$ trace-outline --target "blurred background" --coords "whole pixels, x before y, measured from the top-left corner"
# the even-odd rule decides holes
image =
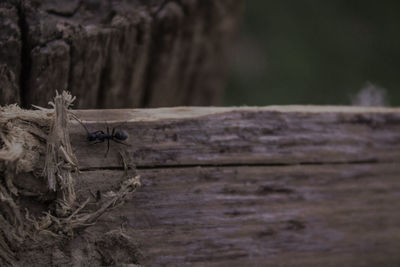
[[[318,104],[347,105],[357,101],[357,95],[363,87],[374,98],[385,97],[384,103],[393,106],[400,106],[400,15],[400,1],[388,0],[380,2],[370,0],[362,1],[329,0],[325,1],[310,0],[296,1],[282,0],[280,1],[245,1],[245,12],[231,64],[230,78],[225,92],[224,105],[260,105],[283,104]]]

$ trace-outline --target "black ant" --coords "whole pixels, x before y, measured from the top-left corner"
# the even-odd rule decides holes
[[[109,127],[107,125],[107,133],[105,133],[101,130],[90,133],[89,131],[87,134],[87,139],[89,142],[98,141],[91,144],[96,144],[101,143],[107,140],[107,146],[106,157],[109,151],[110,141],[110,140],[124,145],[129,145],[122,142],[128,138],[128,134],[125,132],[121,130],[115,131],[115,128],[112,129],[112,133],[110,135],[109,131]]]
[[[101,130],[93,132],[90,132],[86,126],[78,119],[75,117],[85,129],[87,133],[87,140],[93,144],[103,143],[103,142],[107,141],[107,150],[105,156],[106,158],[109,151],[110,144],[110,140],[123,145],[129,146],[130,145],[123,142],[121,142],[127,139],[128,139],[128,135],[125,131],[121,130],[115,131],[117,130],[115,129],[122,125],[118,125],[117,127],[112,128],[112,130],[111,134],[108,126],[106,126],[106,134],[105,132]]]

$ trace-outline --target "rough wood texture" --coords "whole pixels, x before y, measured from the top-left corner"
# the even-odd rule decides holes
[[[78,185],[80,197],[84,198],[89,190],[105,192],[122,178],[116,151],[123,149],[129,150],[142,177],[143,186],[125,206],[103,217],[98,224],[84,233],[83,237],[122,226],[137,243],[143,256],[140,262],[148,265],[231,266],[397,266],[400,262],[400,217],[398,212],[400,200],[400,109],[343,107],[302,107],[290,106],[259,108],[176,108],[141,110],[78,111],[76,113],[92,131],[105,128],[105,120],[110,127],[116,125],[129,133],[129,148],[113,143],[108,157],[104,158],[106,144],[87,145],[83,128],[76,122],[72,128],[72,139],[83,173]]]
[[[20,98],[19,86],[21,69],[21,33],[18,21],[18,14],[16,6],[6,3],[0,3],[0,104],[19,102]]]
[[[71,255],[71,263],[79,266],[78,258],[92,259],[94,264],[103,258],[113,259],[140,249],[141,257],[125,257],[123,263],[139,263],[149,266],[398,266],[400,262],[400,214],[400,108],[320,107],[288,106],[257,108],[190,108],[186,107],[142,110],[97,110],[75,111],[91,131],[100,130],[117,125],[129,134],[128,142],[131,147],[111,143],[110,153],[105,159],[106,143],[91,145],[86,141],[86,132],[79,123],[73,121],[71,139],[82,170],[76,185],[79,200],[86,199],[90,191],[100,196],[118,185],[124,177],[121,164],[118,160],[118,151],[125,150],[129,152],[142,178],[142,186],[125,205],[101,217],[97,224],[88,228],[69,243],[60,248],[64,255]],[[107,231],[123,228],[136,244],[126,245],[118,244],[98,253],[96,245]],[[35,263],[35,253],[23,252],[28,263]],[[54,263],[58,254],[54,252],[41,255]]]
[[[141,263],[147,266],[191,266],[195,265],[202,266],[397,266],[400,262],[400,217],[398,213],[400,206],[400,167],[393,164],[327,164],[317,166],[311,165],[264,167],[225,167],[163,168],[155,170],[140,170],[143,186],[126,205],[102,218],[94,231],[107,231],[122,225],[136,241],[144,257]],[[83,174],[80,186],[84,195],[86,188],[104,191],[113,183],[118,184],[122,171],[88,171]]]
[[[124,1],[120,0],[100,1],[59,0],[55,1],[23,0],[0,2],[0,104],[19,102],[28,108],[31,104],[46,105],[56,90],[69,89],[79,100],[76,107],[85,108],[96,108],[189,105],[208,105],[218,103],[224,85],[226,68],[229,56],[229,51],[242,7],[242,0],[217,1],[192,0],[172,1],[168,0],[136,1]]]
[[[139,110],[127,110],[85,111],[76,113],[87,125],[90,131],[105,130],[107,120],[110,127],[118,125],[129,133],[130,137],[127,142],[131,145],[131,152],[135,163],[140,166],[224,165],[271,164],[308,164],[366,162],[390,162],[400,158],[400,114],[398,109],[343,107],[290,107],[248,108],[192,108],[188,107]],[[85,136],[87,132],[75,121],[72,131],[74,132],[72,139],[77,148],[76,152],[82,168],[111,167],[120,166],[117,158],[118,148],[112,149],[108,158],[89,156],[105,153],[105,143],[87,147]],[[117,144],[111,144],[115,148],[122,147]]]

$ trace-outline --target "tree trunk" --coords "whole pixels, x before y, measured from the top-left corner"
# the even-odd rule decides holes
[[[167,106],[182,105],[214,105],[219,103],[225,83],[229,51],[242,8],[242,0],[216,1],[208,0],[156,1],[102,1],[98,0],[86,1],[73,0],[41,1],[28,0],[3,2],[0,6],[0,104],[18,103],[27,108],[32,104],[47,105],[47,100],[52,98],[55,90],[69,89],[78,99],[77,108],[110,108]]]

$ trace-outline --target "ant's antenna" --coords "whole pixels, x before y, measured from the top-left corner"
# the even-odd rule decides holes
[[[87,127],[83,123],[74,113],[70,112],[69,112],[76,121],[77,121],[83,126],[89,136],[90,133]]]
[[[119,124],[112,128],[117,129],[121,127],[121,126],[127,124],[127,121],[125,121]]]

